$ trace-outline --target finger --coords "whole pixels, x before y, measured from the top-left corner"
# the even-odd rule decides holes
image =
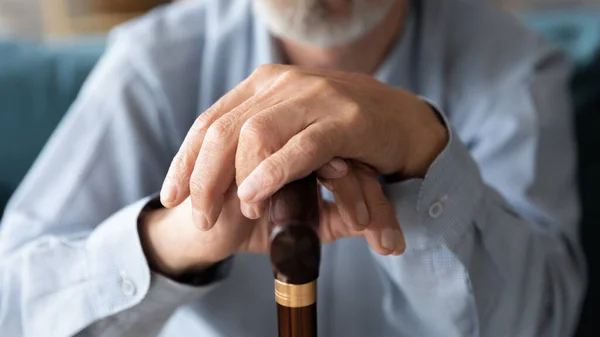
[[[224,195],[234,178],[235,171],[233,165],[236,143],[230,139],[235,137],[235,131],[231,115],[225,115],[212,125],[208,131],[203,145],[198,156],[189,182],[193,213],[194,224],[201,229],[206,230],[210,230],[216,222],[217,218],[221,211],[224,199]]]
[[[335,135],[335,128],[325,129],[324,123],[310,125],[303,131],[294,136],[278,151],[261,162],[243,182],[238,188],[238,196],[242,201],[251,203],[266,200],[286,184],[304,177],[320,168],[332,159],[337,151],[338,142]]]
[[[378,253],[382,255],[387,255],[391,254],[398,255],[402,254],[405,250],[406,246],[404,236],[397,218],[394,206],[389,201],[385,195],[375,172],[363,166],[356,169],[358,179],[363,191],[371,217],[370,222],[367,228],[364,232],[365,237],[371,247]]]
[[[205,257],[211,261],[219,261],[242,249],[245,251],[252,240],[249,239],[254,231],[258,230],[258,222],[250,221],[245,220],[239,209],[239,203],[237,199],[236,187],[234,183],[226,192],[222,211],[218,218],[218,222],[210,232],[204,233],[200,233],[194,239],[199,247],[204,250]],[[190,202],[191,207],[191,199],[187,199],[186,202]],[[189,256],[193,259],[199,256]],[[191,250],[190,254],[195,254]]]
[[[344,221],[336,204],[331,202],[323,201],[320,208],[320,221],[318,230],[318,234],[323,244],[327,244],[346,237],[362,237],[363,233],[359,231],[353,231]]]
[[[222,116],[211,125],[207,132],[201,149],[197,157],[190,180],[190,190],[192,206],[195,211],[195,220],[198,226],[207,230],[211,229],[221,211],[223,197],[228,187],[234,182],[235,172],[235,159],[240,130],[245,121],[258,111],[266,108],[273,103],[263,95],[258,95],[249,99],[228,113]],[[242,210],[248,212],[247,208]]]
[[[240,202],[240,208],[243,215],[247,218],[252,220],[256,220],[262,217],[264,214],[266,210],[266,200],[265,202],[251,203]]]
[[[259,127],[255,135],[266,135],[276,132],[281,148],[267,158],[263,155],[254,156],[249,162],[243,163],[246,172],[242,172],[238,169],[236,173],[238,181],[244,181],[239,185],[238,194],[242,202],[253,203],[264,201],[285,184],[303,177],[320,168],[333,158],[332,153],[341,153],[337,150],[344,142],[343,137],[335,136],[340,134],[344,128],[337,125],[334,118],[329,118],[333,110],[340,109],[338,101],[331,98],[332,90],[331,82],[322,76],[312,76],[304,71],[290,70],[278,78],[277,94],[285,99],[282,104],[257,116],[256,123]],[[241,136],[239,153],[247,153],[241,147],[252,142],[244,142]],[[267,121],[261,123],[260,117]],[[293,86],[285,85],[294,82]],[[337,172],[333,176],[341,176]],[[247,179],[252,174],[253,179]],[[264,176],[267,172],[271,176]]]
[[[334,158],[334,159],[322,167],[321,169],[317,170],[318,182],[328,190],[333,192],[334,188],[330,180],[335,179],[339,179],[344,177],[348,174],[349,170],[348,164],[345,160],[338,158]]]
[[[256,106],[252,108],[253,112],[251,117],[246,120],[240,131],[239,140],[235,161],[237,182],[240,186],[244,181],[260,163],[282,148],[291,137],[306,128],[312,121],[308,115],[298,110],[298,104],[293,100],[272,100],[272,104],[267,108]],[[261,218],[266,207],[266,200],[251,202],[241,200],[241,208],[244,215],[251,219]]]
[[[355,231],[362,231],[370,224],[370,217],[362,188],[356,174],[356,170],[351,169],[345,177],[337,179],[330,179],[326,181],[330,186],[330,191],[332,192],[341,215],[345,223]]]
[[[248,81],[244,81],[234,89],[225,95],[196,119],[185,138],[178,152],[175,156],[171,164],[161,190],[161,201],[164,206],[171,208],[181,204],[190,194],[190,179],[198,156],[208,129],[215,121],[226,113],[234,109],[248,100],[254,92],[252,87]]]
[[[342,178],[348,174],[349,169],[348,165],[346,161],[340,158],[334,158],[318,170],[317,171],[317,175],[321,178],[326,180],[329,179],[337,179]]]

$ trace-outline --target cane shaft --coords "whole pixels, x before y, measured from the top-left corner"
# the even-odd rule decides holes
[[[313,337],[317,336],[317,316],[316,303],[305,307],[297,307],[293,308],[284,306],[277,304],[277,312],[279,324],[278,328],[279,330],[279,337]]]

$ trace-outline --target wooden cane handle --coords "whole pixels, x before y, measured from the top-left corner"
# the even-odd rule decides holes
[[[319,199],[316,175],[312,174],[305,178],[291,183],[284,187],[271,198],[270,209],[270,219],[273,225],[273,231],[271,237],[271,260],[273,267],[275,279],[287,284],[302,285],[318,280],[321,255],[321,243],[317,233],[319,222]]]
[[[273,267],[275,282],[275,298],[277,305],[278,327],[279,337],[317,337],[317,280],[319,276],[319,271],[321,255],[321,243],[317,233],[319,222],[319,199],[316,175],[312,174],[307,177],[284,187],[272,197],[270,205],[270,217],[273,227],[271,238],[271,260]]]

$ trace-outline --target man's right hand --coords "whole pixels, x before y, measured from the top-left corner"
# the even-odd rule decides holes
[[[267,211],[261,219],[251,220],[244,216],[240,209],[240,201],[237,196],[235,183],[227,191],[223,208],[213,229],[206,231],[195,226],[190,198],[174,208],[156,210],[142,215],[140,222],[140,233],[144,249],[150,264],[154,270],[171,278],[176,279],[187,272],[205,269],[239,252],[268,253],[270,244],[270,226]],[[337,172],[332,171],[330,167],[324,167],[318,172],[322,183],[335,194],[336,203],[322,201],[321,208],[319,235],[324,244],[346,237],[364,237],[380,255],[402,254],[403,249],[397,249],[399,243],[404,247],[404,238],[399,228],[394,209],[385,196],[374,172],[361,165],[354,165]],[[362,230],[353,229],[351,219],[357,204],[366,201],[374,225]],[[388,248],[382,246],[381,239],[377,234],[383,232],[389,232],[386,239]],[[357,186],[361,186],[363,191],[348,191]]]

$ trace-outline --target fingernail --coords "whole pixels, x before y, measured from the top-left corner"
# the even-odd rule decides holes
[[[395,255],[400,255],[405,252],[406,246],[406,245],[403,233],[401,231],[397,230],[395,230],[396,238],[396,247],[394,256]]]
[[[369,215],[367,207],[364,201],[360,201],[357,205],[356,213],[358,225],[365,226],[369,224]]]
[[[221,209],[222,208],[214,207],[207,212],[206,216],[208,224],[209,225],[207,226],[212,228],[217,222],[220,215]]]
[[[340,159],[333,159],[333,160],[329,162],[329,166],[336,171],[342,173],[347,171],[348,167],[347,163],[344,160]]]
[[[169,180],[167,180],[163,186],[161,190],[160,197],[162,202],[165,203],[171,203],[176,200],[177,194],[177,187]]]
[[[192,216],[194,224],[199,228],[204,231],[208,230],[208,220],[204,215],[202,212],[195,210],[192,211]]]
[[[256,207],[252,205],[246,203],[242,203],[241,206],[242,213],[249,219],[254,220],[259,218],[259,215]]]
[[[396,250],[397,242],[396,243],[397,239],[396,231],[393,230],[388,228],[381,231],[381,243],[382,247],[393,252],[394,251]]]
[[[256,197],[259,191],[260,185],[254,174],[252,174],[246,178],[238,188],[238,197],[242,200],[248,202],[253,202]]]

